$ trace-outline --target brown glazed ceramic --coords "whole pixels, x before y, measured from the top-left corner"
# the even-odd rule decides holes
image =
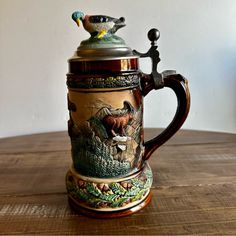
[[[66,183],[70,205],[74,209],[91,216],[105,218],[123,216],[134,213],[147,205],[151,198],[152,172],[147,160],[155,150],[165,142],[179,130],[187,116],[190,104],[190,97],[186,78],[172,71],[157,72],[157,65],[160,60],[156,42],[159,37],[159,31],[155,29],[149,30],[148,37],[151,42],[151,47],[147,53],[143,54],[132,50],[125,44],[124,40],[113,34],[124,25],[124,17],[117,19],[102,15],[86,16],[81,12],[74,12],[72,17],[78,25],[82,21],[84,28],[92,35],[88,40],[82,41],[75,54],[69,61],[69,71],[67,75],[68,97],[68,106],[70,117],[67,125],[72,147],[71,151],[73,164],[66,176]],[[143,120],[143,99],[152,89],[158,89],[168,87],[174,90],[178,100],[178,106],[174,119],[166,129],[159,135],[151,140],[144,142]],[[148,75],[141,72],[139,68],[139,57],[150,57],[152,61],[152,73]]]

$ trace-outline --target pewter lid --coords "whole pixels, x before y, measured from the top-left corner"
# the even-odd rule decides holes
[[[72,13],[72,18],[77,24],[79,27],[81,22],[82,22],[84,29],[89,32],[91,36],[89,39],[82,41],[80,45],[74,55],[69,61],[81,61],[112,60],[134,58],[138,58],[138,56],[134,55],[130,47],[128,47],[123,39],[115,34],[117,30],[125,26],[125,20],[123,16],[118,19],[112,17],[101,15],[94,15],[90,16],[83,13],[79,11]]]

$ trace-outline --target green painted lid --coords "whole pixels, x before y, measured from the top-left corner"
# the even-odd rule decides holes
[[[92,37],[86,40],[82,41],[75,54],[70,60],[88,61],[95,60],[110,60],[130,58],[137,58],[138,56],[133,54],[133,52],[131,48],[126,45],[125,41],[121,38],[115,35],[111,35],[101,38],[96,38]]]

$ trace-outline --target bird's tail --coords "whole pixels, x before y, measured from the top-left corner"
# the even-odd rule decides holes
[[[121,17],[115,21],[115,24],[124,24],[125,20],[125,18],[123,17]]]
[[[112,29],[109,30],[109,33],[113,34],[119,29],[127,25],[125,23],[125,18],[123,17],[121,17],[115,21],[114,22],[115,24]]]

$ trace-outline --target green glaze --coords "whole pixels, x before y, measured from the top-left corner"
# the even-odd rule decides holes
[[[80,88],[84,89],[97,88],[122,88],[120,87],[130,88],[139,86],[139,81],[140,79],[138,74],[126,74],[128,75],[123,75],[104,77],[106,78],[96,77],[92,77],[84,78],[82,79],[77,77],[73,77],[73,75],[68,76],[67,79],[67,86],[70,88]]]
[[[142,116],[142,106],[136,111],[129,102],[124,102],[124,108],[120,109],[113,109],[108,106],[103,107],[93,116],[88,120],[82,123],[78,127],[71,119],[69,122],[69,133],[71,138],[72,152],[72,157],[75,170],[84,175],[93,177],[106,178],[121,176],[128,174],[132,169],[135,170],[136,166],[142,155],[142,146],[140,138],[141,136],[141,124],[140,120]],[[120,127],[121,129],[116,130],[117,135],[124,135],[120,139],[125,138],[125,141],[117,141],[116,138],[112,134],[111,130],[106,125],[105,119],[108,115],[116,118],[128,116],[132,113],[132,115],[126,126]],[[123,130],[124,134],[120,134]],[[121,149],[125,146],[125,150]]]
[[[99,38],[92,36],[88,39],[81,42],[80,47],[80,49],[87,48],[94,49],[92,48],[97,48],[97,49],[106,47],[107,48],[119,47],[126,46],[125,41],[120,37],[116,35],[107,33],[104,37],[100,38]]]
[[[138,176],[132,177],[130,179],[119,182],[101,183],[86,181],[75,176],[71,170],[68,171],[66,178],[66,184],[68,193],[71,197],[85,206],[94,208],[98,209],[99,208],[110,208],[114,209],[116,208],[123,207],[129,203],[133,203],[140,200],[148,193],[153,181],[152,173],[149,166],[145,166]]]

